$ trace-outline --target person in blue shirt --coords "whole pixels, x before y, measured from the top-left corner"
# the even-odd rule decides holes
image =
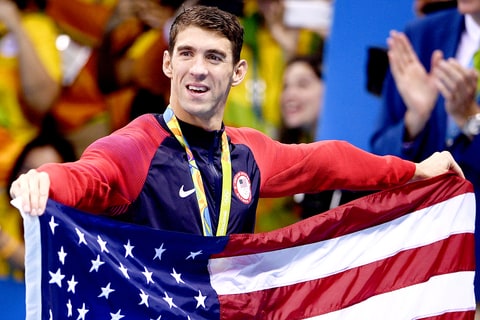
[[[374,153],[381,155],[391,154],[412,161],[421,161],[434,152],[447,150],[451,153],[462,169],[467,179],[474,185],[476,202],[480,204],[480,106],[476,96],[478,73],[473,67],[472,59],[480,44],[480,0],[459,0],[457,8],[442,10],[417,19],[407,25],[404,32],[392,31],[387,41],[390,69],[385,80],[382,94],[383,104],[378,124],[371,139],[371,148]],[[475,282],[476,300],[480,301],[480,279],[478,271]],[[480,253],[480,235],[476,235],[476,251]],[[476,219],[476,229],[480,228],[480,219]],[[477,204],[477,216],[480,211]]]

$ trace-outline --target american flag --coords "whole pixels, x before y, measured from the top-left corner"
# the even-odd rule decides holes
[[[40,217],[25,216],[27,319],[229,319],[394,319],[474,319],[475,302],[473,289],[474,265],[474,221],[475,203],[471,183],[450,174],[373,194],[279,230],[257,234],[240,234],[221,237],[207,237],[155,230],[81,212],[49,200],[46,213]]]

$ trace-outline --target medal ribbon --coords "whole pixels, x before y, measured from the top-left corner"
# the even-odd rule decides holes
[[[206,236],[213,236],[212,224],[204,187],[201,175],[191,150],[183,135],[177,119],[172,108],[168,106],[163,115],[165,121],[168,127],[172,132],[180,144],[184,147],[186,152],[190,170],[196,193],[197,201],[199,206],[202,223],[203,234]],[[229,147],[226,132],[222,132],[221,154],[222,176],[222,192],[219,221],[217,228],[216,236],[221,236],[226,235],[227,230],[231,204],[231,196],[232,170]]]

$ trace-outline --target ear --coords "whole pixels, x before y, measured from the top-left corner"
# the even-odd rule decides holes
[[[162,64],[163,71],[166,76],[171,79],[172,77],[171,58],[169,53],[168,50],[165,50],[163,56],[163,66]]]
[[[234,72],[232,78],[232,87],[235,86],[239,85],[242,82],[246,75],[248,67],[247,61],[245,60],[240,60],[237,64],[234,69]]]

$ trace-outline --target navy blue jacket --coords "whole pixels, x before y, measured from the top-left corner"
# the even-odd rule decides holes
[[[403,143],[404,131],[404,116],[407,109],[397,89],[392,75],[389,71],[384,83],[383,104],[377,127],[371,139],[371,147],[373,152],[381,155],[390,154],[399,156],[403,158],[417,162],[424,160],[436,151],[449,150],[461,167],[468,179],[473,183],[476,191],[480,192],[480,136],[475,137],[472,142],[464,135],[460,134],[451,146],[447,146],[445,141],[447,126],[447,116],[444,105],[444,99],[440,96],[429,120],[424,129],[413,142],[407,145]],[[413,48],[426,70],[430,70],[430,62],[433,51],[437,49],[442,50],[446,58],[455,56],[460,40],[461,35],[465,28],[464,16],[460,15],[456,9],[451,9],[432,14],[423,18],[418,19],[407,25],[405,32],[412,44]]]

